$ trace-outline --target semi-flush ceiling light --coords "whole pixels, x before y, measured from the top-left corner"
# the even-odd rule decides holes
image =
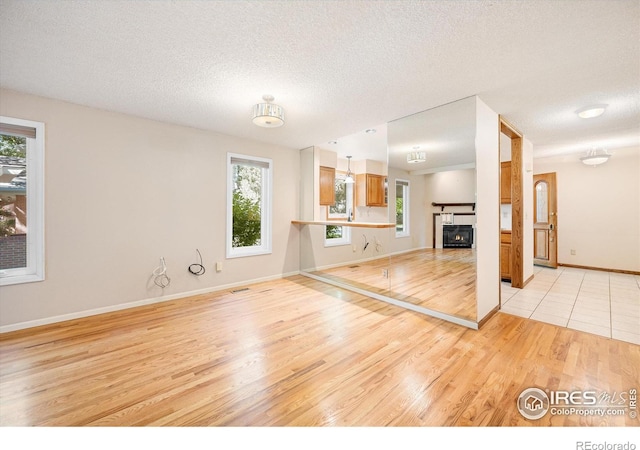
[[[274,99],[273,96],[265,94],[262,98],[267,103],[260,103],[253,106],[253,123],[259,126],[267,128],[273,128],[282,126],[284,123],[284,111],[281,106],[271,103]]]
[[[608,161],[611,155],[605,150],[599,149],[593,149],[588,152],[586,156],[581,157],[580,160],[585,164],[591,166],[596,166],[604,163]]]
[[[378,131],[375,129],[367,129],[366,128],[365,133],[370,134],[374,134]]]
[[[576,113],[579,117],[584,119],[597,117],[603,114],[607,106],[606,104],[600,104],[596,105],[593,105],[577,110]]]
[[[407,156],[407,162],[411,164],[417,163],[421,163],[426,161],[426,152],[422,151],[417,151],[413,152],[410,152]]]
[[[345,183],[349,184],[353,184],[355,181],[353,177],[353,175],[350,169],[350,161],[352,157],[353,156],[346,156],[346,157],[348,160],[348,170],[345,179]]]

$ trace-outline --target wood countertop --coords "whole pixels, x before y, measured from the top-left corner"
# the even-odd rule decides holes
[[[373,228],[392,228],[397,225],[394,223],[383,223],[363,222],[333,221],[314,221],[292,220],[291,223],[298,225],[314,225],[345,226],[350,227]]]

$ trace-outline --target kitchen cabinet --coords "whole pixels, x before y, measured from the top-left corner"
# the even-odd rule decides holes
[[[500,181],[501,179],[500,186],[501,204],[511,204],[511,164],[510,160],[505,162],[501,162]]]
[[[502,279],[509,281],[511,280],[512,265],[511,256],[511,232],[501,231],[500,250],[500,274]]]
[[[387,178],[386,176],[367,173],[356,175],[356,202],[357,206],[367,206],[386,207],[388,202],[388,193]]]
[[[320,166],[320,205],[327,206],[335,204],[335,168]]]

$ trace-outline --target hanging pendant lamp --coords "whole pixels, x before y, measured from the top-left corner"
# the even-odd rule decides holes
[[[282,126],[284,123],[284,111],[281,106],[271,103],[274,99],[273,96],[264,94],[262,98],[265,102],[254,105],[253,110],[253,123],[261,127],[268,128],[274,128]]]
[[[355,183],[355,181],[353,177],[353,175],[350,169],[350,161],[352,157],[353,156],[346,156],[346,157],[348,160],[348,170],[345,179],[345,183],[347,184],[351,184]]]

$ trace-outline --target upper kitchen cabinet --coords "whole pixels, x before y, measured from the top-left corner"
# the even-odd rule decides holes
[[[356,202],[357,206],[386,207],[388,202],[388,195],[387,176],[367,173],[365,174],[358,174],[356,177]]]
[[[510,204],[512,200],[511,197],[511,161],[501,162],[501,167],[500,178],[501,182],[500,184],[500,188],[501,204]]]
[[[326,206],[335,205],[335,168],[322,166],[318,169],[320,169],[320,205]]]

